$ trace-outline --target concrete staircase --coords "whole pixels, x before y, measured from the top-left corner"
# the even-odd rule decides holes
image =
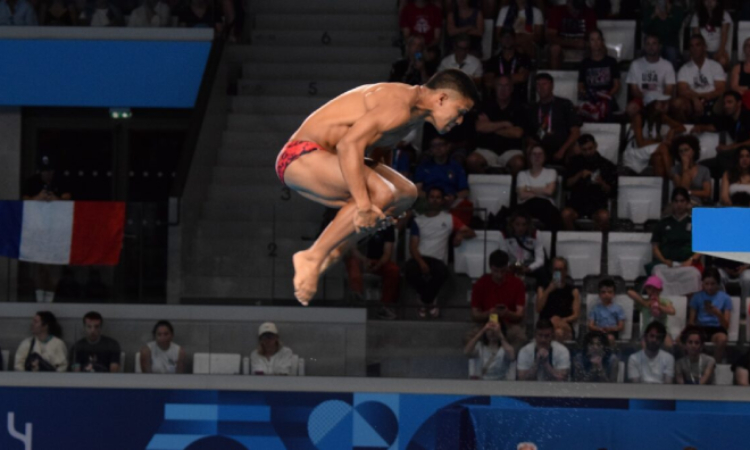
[[[181,297],[186,301],[201,298],[222,298],[236,300],[293,299],[291,256],[294,252],[309,247],[319,230],[324,208],[283,189],[276,176],[274,166],[277,153],[307,115],[335,96],[358,85],[386,80],[392,62],[400,56],[400,50],[392,45],[398,34],[396,4],[390,0],[374,0],[366,2],[288,0],[283,2],[253,2],[248,23],[253,25],[249,35],[252,44],[229,46],[225,52],[225,62],[242,67],[242,76],[237,85],[237,95],[230,99],[226,130],[223,134],[206,200],[203,204],[196,234],[192,236],[189,255],[184,255]],[[340,266],[328,273],[320,288],[319,297],[339,301],[344,296],[344,273]]]

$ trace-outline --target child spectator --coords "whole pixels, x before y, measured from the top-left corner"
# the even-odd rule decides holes
[[[257,349],[253,351],[250,358],[251,364],[251,374],[256,375],[292,375],[292,361],[293,353],[291,349],[283,345],[280,340],[278,330],[274,323],[269,322],[265,322],[258,328],[258,338],[259,344]]]
[[[485,325],[466,345],[464,352],[469,358],[479,358],[481,365],[481,369],[477,375],[480,379],[487,380],[505,380],[511,362],[515,360],[515,350],[509,343],[503,334],[497,317],[490,317],[490,320]]]
[[[552,262],[552,279],[546,287],[540,284],[537,290],[536,310],[540,318],[549,319],[554,326],[555,340],[562,342],[575,339],[575,324],[578,320],[580,312],[580,293],[570,280],[567,260],[562,257],[555,257]]]
[[[589,331],[584,338],[583,343],[583,351],[574,357],[573,364],[573,380],[577,382],[617,382],[619,370],[619,359],[616,355],[612,346],[604,333],[597,331]]]
[[[520,350],[517,365],[519,380],[528,381],[532,380],[545,381],[567,381],[571,364],[569,350],[563,345],[553,340],[554,328],[551,322],[546,319],[539,319],[536,324],[535,339]]]
[[[48,311],[40,311],[32,318],[31,329],[32,337],[23,340],[16,351],[14,367],[14,371],[39,372],[65,372],[68,368],[67,350],[65,344],[61,339],[62,330],[54,314]]]
[[[643,288],[646,293],[646,299],[633,289],[628,289],[627,294],[635,303],[641,313],[642,320],[641,327],[646,326],[652,322],[657,321],[667,326],[668,316],[674,316],[676,311],[671,301],[660,296],[663,288],[663,282],[657,277],[652,275],[646,281]],[[671,349],[673,345],[672,337],[667,334],[665,337],[665,348]]]
[[[710,356],[703,353],[703,347],[706,339],[704,333],[699,329],[689,327],[681,334],[681,341],[687,352],[687,355],[677,361],[675,369],[676,384],[698,384],[703,385],[710,384],[714,384],[714,372],[716,364],[715,359]]]
[[[173,342],[174,332],[172,324],[165,320],[160,320],[154,325],[152,333],[154,340],[146,344],[140,351],[140,362],[143,373],[174,374],[180,374],[185,373],[185,366],[186,354],[184,348],[178,345]]]
[[[706,339],[711,341],[715,346],[714,356],[717,362],[722,363],[728,339],[728,331],[732,310],[732,300],[724,291],[719,291],[721,278],[717,269],[712,267],[706,269],[703,274],[703,290],[694,294],[690,301],[688,324],[695,326],[706,335]]]
[[[628,366],[627,373],[630,383],[672,384],[674,377],[674,369],[675,364],[674,357],[669,353],[661,349],[663,343],[666,335],[666,329],[662,323],[655,321],[650,323],[647,327],[643,337],[644,343],[644,348],[638,352],[631,355],[628,361]]]
[[[617,60],[607,54],[607,49],[602,31],[597,28],[588,32],[587,37],[590,51],[590,55],[580,63],[578,81],[579,110],[585,121],[592,122],[611,121],[614,114],[620,110],[615,98],[621,87],[619,66]]]
[[[598,283],[599,297],[599,301],[588,314],[589,318],[588,329],[605,333],[612,346],[619,337],[619,333],[624,329],[625,313],[623,309],[620,305],[613,303],[615,295],[615,284],[613,280],[609,279],[603,279]]]

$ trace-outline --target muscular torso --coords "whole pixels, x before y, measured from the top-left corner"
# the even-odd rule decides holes
[[[406,109],[410,112],[409,119],[388,130],[385,130],[371,142],[367,142],[367,150],[379,147],[388,147],[393,146],[403,139],[409,132],[421,126],[424,122],[424,116],[413,109],[417,100],[419,87],[415,87],[398,83],[380,83],[361,86],[340,95],[327,103],[311,114],[291,137],[289,141],[311,141],[334,153],[337,145],[353,124],[369,111],[376,107],[393,108],[394,116]]]

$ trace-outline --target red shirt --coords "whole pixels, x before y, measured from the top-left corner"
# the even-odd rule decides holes
[[[595,12],[590,8],[585,8],[580,12],[576,18],[572,16],[567,5],[559,5],[552,8],[549,18],[547,28],[557,30],[559,36],[565,38],[578,38],[585,39],[588,32],[597,27],[597,20]]]
[[[418,7],[412,2],[408,2],[401,12],[399,20],[400,29],[407,28],[415,35],[420,35],[424,37],[426,46],[432,44],[435,39],[435,29],[442,29],[442,10],[432,3],[428,3],[425,7]]]
[[[485,274],[473,285],[472,292],[471,307],[486,312],[501,304],[506,306],[509,311],[516,312],[518,307],[524,307],[526,298],[525,295],[525,284],[516,276],[511,274],[507,274],[500,285],[494,281],[491,274]]]

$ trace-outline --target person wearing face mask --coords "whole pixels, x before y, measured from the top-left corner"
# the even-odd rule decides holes
[[[725,292],[720,290],[721,277],[717,269],[712,267],[705,270],[702,279],[702,290],[694,294],[690,301],[688,324],[696,327],[706,335],[706,339],[711,341],[715,346],[714,356],[717,362],[721,363],[724,357],[728,338],[728,330],[732,312],[732,300]]]
[[[635,303],[641,313],[642,321],[641,326],[647,325],[653,321],[658,321],[667,326],[668,316],[674,316],[676,311],[672,303],[669,299],[660,296],[663,289],[663,282],[657,277],[652,275],[646,280],[643,289],[647,295],[644,297],[633,289],[628,289],[627,294]],[[672,337],[666,334],[664,348],[671,349],[673,345]]]
[[[585,336],[583,342],[583,350],[573,358],[573,380],[577,382],[616,382],[618,378],[619,366],[619,359],[616,355],[605,334],[598,331],[589,331]]]
[[[704,333],[699,329],[693,327],[689,327],[681,334],[681,341],[687,352],[687,355],[677,361],[675,369],[675,380],[677,384],[698,384],[703,385],[715,383],[714,374],[716,363],[715,358],[703,353],[703,347],[706,339]]]
[[[663,384],[672,384],[674,377],[674,357],[669,353],[661,349],[663,343],[666,336],[666,327],[661,323],[656,321],[650,323],[647,327],[643,337],[644,343],[644,348],[638,352],[631,355],[628,361],[627,373],[629,382],[634,383]]]
[[[562,342],[576,339],[574,325],[578,320],[580,313],[580,292],[573,284],[569,276],[568,264],[566,258],[557,257],[552,260],[552,279],[547,286],[541,285],[537,288],[537,295],[536,310],[540,318],[550,319],[554,327],[555,341]]]

